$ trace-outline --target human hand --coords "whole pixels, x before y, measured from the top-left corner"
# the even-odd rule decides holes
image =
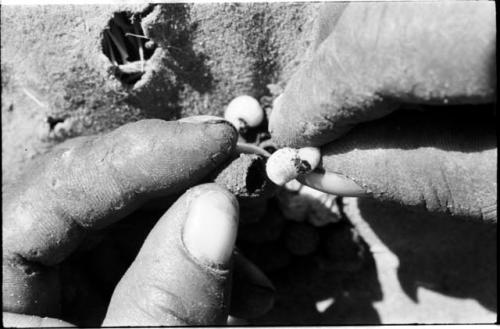
[[[97,253],[85,253],[93,236],[101,235],[104,242],[118,238],[111,228],[128,217],[140,228],[142,218],[129,216],[150,198],[165,198],[182,193],[202,180],[232,154],[236,146],[237,133],[229,124],[223,122],[197,123],[168,122],[160,120],[144,120],[123,126],[106,135],[78,138],[62,144],[39,160],[13,191],[4,191],[3,222],[3,305],[5,326],[65,326],[72,319],[98,318],[105,325],[121,326],[148,325],[209,325],[225,323],[228,313],[241,317],[254,316],[264,312],[273,304],[272,284],[252,263],[233,251],[238,221],[238,204],[232,194],[215,184],[205,184],[194,187],[185,192],[155,224],[131,265],[116,286],[111,296],[104,296],[97,283],[117,270],[118,257],[108,257],[97,267],[93,266]],[[98,253],[120,256],[120,250],[102,250]],[[104,301],[104,308],[100,309],[95,305]],[[85,322],[86,326],[101,325]],[[80,305],[77,311],[69,308]],[[231,295],[231,283],[235,286]]]
[[[462,104],[485,104],[495,101],[496,79],[496,43],[495,4],[491,2],[454,2],[448,3],[368,3],[329,4],[321,10],[318,38],[312,58],[301,67],[288,84],[283,94],[276,101],[270,120],[270,130],[274,140],[280,145],[294,147],[321,146],[323,174],[313,173],[300,179],[306,184],[334,194],[359,196],[368,193],[379,199],[394,201],[420,209],[496,221],[496,129],[494,123],[495,115],[489,106],[474,106]],[[397,109],[409,108],[408,104],[424,104],[421,111],[403,110],[390,114]],[[442,108],[435,105],[451,105]]]

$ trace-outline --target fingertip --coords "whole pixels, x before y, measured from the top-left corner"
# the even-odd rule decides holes
[[[288,147],[299,148],[309,146],[321,146],[331,141],[344,133],[349,129],[341,119],[334,123],[327,118],[336,116],[336,108],[331,100],[325,99],[327,91],[320,91],[310,90],[315,88],[318,83],[309,81],[304,76],[309,76],[305,72],[311,69],[304,67],[292,79],[283,93],[275,100],[269,120],[269,130],[273,140],[278,147]],[[317,93],[321,94],[320,99],[315,99]]]
[[[221,207],[234,207],[236,212],[239,212],[239,204],[234,194],[233,194],[225,188],[215,183],[205,183],[193,187],[186,191],[185,196],[188,200],[190,209],[194,201],[205,195],[210,195],[214,198],[216,198],[222,203]]]
[[[238,138],[238,133],[235,127],[228,121],[221,117],[210,115],[199,115],[195,116],[185,117],[178,120],[178,123],[185,124],[196,124],[204,127],[211,136],[216,139],[222,139],[226,138],[230,144],[231,143],[236,142]]]
[[[293,120],[300,115],[300,111],[295,109],[292,101],[291,105],[288,94],[285,90],[285,93],[278,96],[273,103],[273,109],[269,118],[269,131],[275,143],[278,147],[283,147],[287,146],[294,147],[298,143],[297,138],[300,134],[296,131],[301,128],[298,126],[301,120]]]
[[[236,145],[238,138],[238,133],[235,127],[229,122],[225,120],[221,119],[222,120],[217,120],[201,123],[205,126],[206,132],[209,136],[215,140],[223,143],[234,148]]]
[[[115,290],[105,321],[105,325],[207,325],[222,324],[226,321],[228,313],[229,289],[232,264],[232,253],[236,236],[238,220],[238,205],[234,196],[226,190],[215,184],[211,183],[197,186],[186,191],[161,218],[149,234],[135,260]]]

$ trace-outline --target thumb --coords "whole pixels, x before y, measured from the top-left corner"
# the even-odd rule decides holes
[[[52,318],[46,317],[41,317],[33,315],[20,314],[8,312],[3,312],[2,316],[3,318],[2,325],[6,328],[12,327],[19,328],[26,328],[55,327],[74,327],[74,325],[59,319]]]
[[[237,231],[238,217],[238,205],[233,195],[215,184],[204,184],[188,190],[167,212],[158,222],[147,238],[137,257],[115,289],[103,325],[108,326],[208,325],[225,324],[228,314],[229,288],[231,261]]]
[[[480,111],[460,113],[457,109],[412,114],[401,112],[394,113],[387,118],[359,125],[342,138],[323,147],[323,166],[325,174],[314,173],[302,178],[303,183],[333,194],[354,194],[344,192],[347,185],[338,176],[349,177],[364,191],[381,200],[395,201],[404,205],[433,212],[444,212],[454,215],[496,221],[497,187],[497,159],[496,130],[494,122],[488,115],[481,116]]]

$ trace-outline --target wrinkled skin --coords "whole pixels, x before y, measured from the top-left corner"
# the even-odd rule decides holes
[[[495,117],[492,103],[496,98],[496,45],[495,4],[490,2],[442,3],[371,3],[329,4],[323,8],[319,33],[312,58],[301,67],[288,84],[283,94],[278,100],[270,119],[271,135],[280,145],[294,147],[321,146],[323,155],[322,166],[325,171],[353,180],[364,191],[380,200],[393,201],[420,210],[443,213],[496,223],[496,173],[497,155]],[[417,106],[421,111],[410,111]]]
[[[251,317],[262,313],[272,305],[272,286],[260,271],[239,254],[220,262],[202,261],[196,256],[196,243],[186,247],[183,230],[197,200],[208,195],[216,201],[198,207],[198,221],[209,220],[212,213],[234,223],[229,230],[219,232],[221,239],[235,237],[238,219],[238,205],[234,196],[216,184],[204,184],[191,189],[231,156],[235,149],[237,133],[230,124],[220,121],[195,124],[163,121],[152,119],[129,124],[105,135],[79,138],[62,144],[35,164],[14,190],[4,191],[3,222],[3,300],[4,324],[9,326],[60,325],[149,325],[224,324],[229,313],[242,317]],[[165,209],[183,193],[165,215],[136,211],[150,199],[163,200]],[[237,297],[240,303],[229,306],[232,268],[238,273],[233,280],[240,287],[234,291],[245,297]],[[232,253],[233,243],[226,244],[218,253]],[[105,290],[106,284],[117,287],[114,292]]]
[[[415,208],[496,222],[496,143],[491,112],[468,106],[443,108],[422,107],[433,112],[388,115],[403,104],[463,104],[492,102],[495,97],[495,52],[494,3],[462,4],[454,6],[447,4],[429,4],[427,8],[418,4],[368,4],[330,5],[323,9],[315,55],[291,80],[270,120],[273,137],[284,146],[322,146],[324,169],[350,178],[378,199],[395,201]],[[240,305],[227,306],[230,265],[218,272],[195,261],[176,240],[162,242],[163,232],[172,232],[179,238],[185,212],[193,197],[208,190],[228,196],[228,208],[233,204],[226,192],[212,185],[204,185],[188,191],[165,216],[143,223],[156,229],[122,280],[123,271],[112,272],[123,265],[115,261],[116,250],[108,245],[121,244],[108,234],[121,223],[128,224],[127,216],[151,198],[164,198],[167,205],[188,188],[198,183],[230,153],[235,141],[234,131],[221,128],[219,132],[193,137],[175,124],[166,129],[158,122],[142,122],[118,130],[107,137],[82,138],[62,145],[37,163],[15,191],[6,190],[3,212],[4,308],[4,324],[29,326],[70,324],[54,318],[82,324],[71,320],[98,314],[88,325],[118,324],[117,319],[140,319],[142,324],[221,324],[229,312],[241,317],[258,315],[271,306],[269,289],[261,274],[239,256],[234,256],[235,279],[242,280],[236,300],[242,302],[254,298],[263,301],[247,305],[262,305],[262,309],[250,310]],[[81,267],[85,249],[94,249],[94,260],[104,260],[105,269],[97,275],[120,283],[111,304],[99,307],[99,294],[82,295],[92,286]],[[141,226],[136,221],[132,227],[133,239],[124,238],[131,250]],[[79,314],[65,315],[63,311],[69,305]],[[189,298],[204,299],[202,305],[194,305]],[[159,254],[151,251],[150,245],[159,246]],[[199,287],[213,287],[208,292]],[[79,297],[86,301],[82,308]],[[185,296],[178,300],[170,296]],[[173,274],[172,281],[164,279]]]

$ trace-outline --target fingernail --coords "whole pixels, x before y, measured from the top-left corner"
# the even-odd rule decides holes
[[[200,115],[198,116],[193,116],[182,118],[178,120],[179,122],[190,123],[218,123],[227,122],[224,118],[216,116],[206,115]]]
[[[203,264],[210,266],[219,266],[227,265],[231,257],[233,251],[236,238],[238,222],[238,207],[236,201],[224,193],[216,191],[208,191],[194,199],[191,203],[185,224],[183,236],[185,246],[191,255],[197,260]]]
[[[342,196],[359,197],[368,195],[366,191],[351,179],[339,174],[327,172],[321,173],[313,172],[306,175],[301,176],[297,178],[301,183],[315,189],[331,194]]]

